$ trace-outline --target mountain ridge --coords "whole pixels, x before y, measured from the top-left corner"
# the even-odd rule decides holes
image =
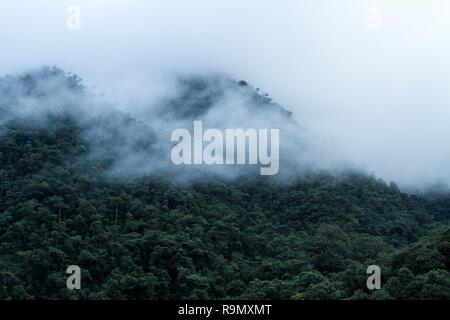
[[[136,120],[118,113],[117,118],[101,115],[80,122],[60,112],[50,113],[29,125],[27,112],[20,114],[21,121],[0,121],[0,299],[314,299],[450,299],[450,195],[409,195],[373,176],[352,172],[337,176],[328,172],[314,172],[297,176],[288,181],[269,179],[245,174],[236,179],[194,179],[185,185],[172,180],[160,172],[125,179],[105,178],[103,172],[112,166],[120,154],[135,149],[148,149],[148,140],[131,139],[137,144],[127,144],[125,149],[110,147],[128,140],[127,120],[133,128]],[[82,270],[82,290],[68,290],[66,286],[66,267],[77,264]],[[366,286],[367,266],[379,265],[382,271],[382,290],[370,291]],[[99,130],[106,138],[95,143],[92,139],[100,136],[91,130]],[[150,137],[152,132],[141,134],[141,130],[136,130],[137,137]],[[96,147],[107,154],[91,153]]]

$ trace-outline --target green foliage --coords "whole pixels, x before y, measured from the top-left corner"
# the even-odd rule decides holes
[[[109,161],[87,159],[88,145],[79,133],[80,129],[68,119],[53,120],[44,130],[21,124],[2,126],[0,144],[0,299],[220,299],[224,298],[265,299],[450,299],[450,228],[441,227],[449,223],[450,199],[445,196],[420,197],[403,194],[394,186],[368,176],[352,173],[339,178],[324,174],[305,175],[292,183],[281,183],[260,178],[243,177],[238,181],[207,181],[179,186],[160,177],[148,177],[126,181],[111,181],[104,177]],[[383,270],[383,290],[372,292],[366,289],[366,267],[377,263]],[[65,285],[65,269],[72,263],[82,268],[82,290],[69,292]]]

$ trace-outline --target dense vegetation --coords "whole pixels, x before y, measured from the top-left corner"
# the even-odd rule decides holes
[[[0,208],[0,298],[98,298],[102,299],[149,298],[273,298],[277,299],[376,298],[450,298],[450,228],[441,228],[449,219],[450,202],[445,197],[425,198],[405,195],[396,188],[374,178],[360,175],[348,175],[339,179],[324,174],[306,177],[287,185],[248,178],[235,182],[206,182],[178,187],[160,177],[114,183],[106,181],[77,159],[88,147],[76,138],[76,130],[68,121],[54,121],[52,127],[41,130],[23,127],[7,127],[0,142],[1,179]],[[384,289],[370,294],[365,288],[367,265],[380,264],[383,271]],[[83,269],[83,288],[79,292],[65,289],[65,268],[73,263]],[[98,163],[97,172],[103,163]]]
[[[297,299],[450,299],[450,196],[412,196],[400,192],[396,186],[369,176],[348,173],[337,178],[326,173],[305,175],[290,182],[245,176],[233,181],[209,180],[180,185],[162,176],[151,176],[117,180],[109,179],[103,174],[113,160],[106,158],[93,159],[86,156],[91,146],[80,133],[84,129],[70,118],[61,115],[51,118],[45,127],[10,121],[1,124],[0,135],[0,299],[210,299],[214,298]],[[370,291],[366,288],[367,268],[372,263],[382,268],[382,290]],[[82,270],[82,290],[66,289],[66,267],[77,264]]]

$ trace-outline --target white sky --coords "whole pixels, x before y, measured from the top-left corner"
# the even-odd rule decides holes
[[[0,74],[13,73],[45,64],[56,65],[80,75],[89,86],[94,86],[112,100],[123,101],[128,89],[130,95],[150,96],[154,85],[168,73],[198,71],[221,71],[246,80],[270,93],[273,98],[293,111],[299,122],[339,147],[353,161],[382,177],[406,185],[430,183],[437,179],[450,180],[450,0],[181,0],[15,0],[0,2]],[[76,31],[66,28],[67,8],[71,5],[79,5],[81,9],[81,29]],[[378,28],[370,28],[374,19]]]

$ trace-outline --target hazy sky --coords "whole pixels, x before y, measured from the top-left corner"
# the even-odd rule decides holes
[[[450,4],[447,0],[178,0],[17,0],[0,2],[0,74],[13,73],[42,65],[56,65],[80,75],[88,86],[125,106],[128,101],[148,99],[161,88],[160,82],[169,74],[179,72],[221,71],[240,79],[245,79],[266,91],[277,101],[293,111],[298,121],[337,147],[344,157],[388,180],[395,180],[405,186],[430,184],[439,178],[450,183]],[[69,30],[66,25],[68,17],[67,8],[77,4],[81,10],[81,30]]]

